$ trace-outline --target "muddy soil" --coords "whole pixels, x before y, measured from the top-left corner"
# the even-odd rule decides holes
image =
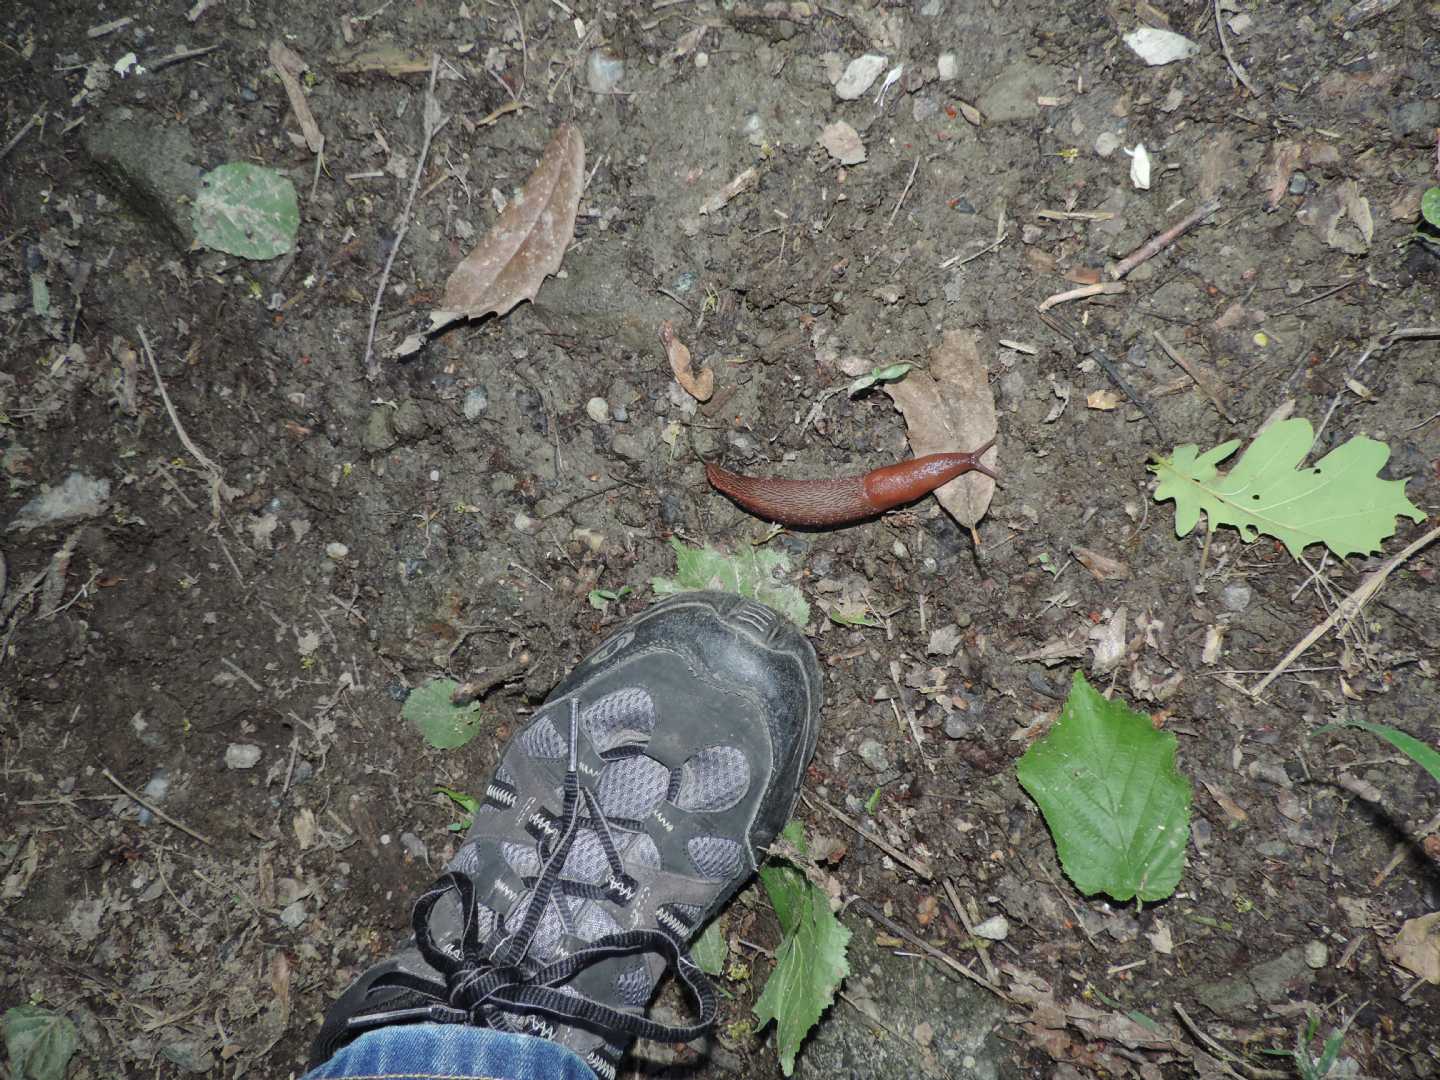
[[[1314,1015],[1322,1033],[1345,1022],[1349,1075],[1440,1076],[1440,987],[1403,966],[1391,945],[1405,921],[1440,909],[1436,781],[1369,734],[1311,734],[1333,719],[1392,723],[1435,745],[1439,544],[1406,560],[1344,635],[1326,635],[1258,697],[1247,692],[1385,556],[1295,560],[1268,538],[1175,536],[1173,506],[1151,501],[1150,455],[1248,437],[1282,405],[1322,427],[1317,455],[1363,433],[1391,446],[1385,471],[1423,512],[1440,509],[1440,341],[1381,335],[1436,324],[1440,258],[1415,231],[1440,128],[1440,4],[1313,3],[740,3],[436,0],[355,7],[235,0],[126,6],[18,0],[1,8],[0,411],[4,585],[1,589],[0,1007],[32,1002],[65,1013],[80,1029],[70,1077],[297,1076],[326,1005],[406,929],[409,901],[452,853],[457,810],[435,788],[477,791],[511,725],[675,567],[670,539],[743,551],[769,530],[705,486],[703,461],[795,478],[856,474],[908,455],[906,424],[882,392],[828,395],[854,364],[925,363],[948,331],[974,334],[999,413],[1001,489],[973,534],[929,500],[854,528],[781,533],[827,677],[825,725],[807,783],[807,829],[846,846],[832,866],[857,940],[851,983],[799,1060],[807,1075],[1288,1075],[1287,1049]],[[1077,893],[1013,764],[1056,715],[1076,667],[1174,733],[1196,796],[1186,871],[1174,898],[1138,909]],[[370,310],[422,152],[425,76],[436,53],[445,125],[424,159],[412,215],[382,296],[375,343],[383,354],[414,329],[564,121],[583,132],[589,177],[565,266],[530,305],[452,330],[370,382],[363,375]],[[641,1047],[636,1075],[778,1077],[773,1039],[750,1018],[779,928],[754,888],[733,909],[725,1011],[708,1044]],[[242,159],[284,171],[301,196],[296,248],[268,263],[192,248],[186,190],[204,169]],[[479,737],[459,752],[431,750],[399,716],[407,691],[437,674],[479,679],[508,668]],[[1107,267],[1211,199],[1219,209],[1105,292],[1037,312],[1051,294],[1108,280]],[[302,85],[326,143],[318,170],[266,52],[279,39],[311,65]],[[674,382],[656,333],[666,319],[716,377],[716,396],[698,407]],[[1121,39],[1143,25],[1186,34],[1197,54],[1152,68]],[[855,129],[866,159],[844,166],[817,141],[839,119]],[[879,79],[846,101],[835,81],[862,55],[885,57]],[[928,881],[840,822],[823,802],[931,868]],[[55,520],[23,510],[47,491],[69,492]],[[1004,940],[975,939],[965,926],[1006,918]],[[1152,159],[1148,190],[1131,181],[1135,144]],[[1400,519],[1389,556],[1430,526]],[[1118,1021],[1134,1012],[1164,1031],[1149,1041]],[[828,618],[858,602],[877,626]],[[754,182],[707,206],[748,168]]]

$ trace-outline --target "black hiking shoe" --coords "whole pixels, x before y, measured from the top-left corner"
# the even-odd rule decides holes
[[[467,838],[444,874],[414,904],[412,941],[360,977],[330,1010],[312,1052],[312,1068],[367,1029],[418,1021],[462,1023],[546,1037],[576,1052],[600,1077],[611,1078],[634,1037],[684,1043],[705,1034],[716,1018],[716,992],[687,954],[688,942],[752,874],[765,849],[789,819],[818,733],[822,678],[812,648],[799,630],[768,607],[726,593],[676,595],[632,618],[577,667],[505,748]],[[658,979],[671,966],[694,998],[698,1015],[688,1027],[665,1026],[644,1017]]]

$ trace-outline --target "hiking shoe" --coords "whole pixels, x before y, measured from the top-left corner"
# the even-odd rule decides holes
[[[574,670],[506,745],[465,841],[443,875],[415,902],[411,942],[361,976],[329,1011],[312,1053],[312,1068],[365,1030],[418,1020],[461,1023],[545,1037],[572,1050],[607,1080],[634,1037],[685,1043],[705,1033],[716,1018],[717,994],[687,953],[687,944],[750,876],[792,811],[818,732],[822,677],[813,651],[801,631],[768,607],[730,594],[707,592],[671,597],[631,619]],[[661,1025],[644,1017],[660,976],[672,967],[694,1000],[698,1016],[686,1026]]]

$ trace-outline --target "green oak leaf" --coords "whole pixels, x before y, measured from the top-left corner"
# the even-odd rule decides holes
[[[1235,439],[1201,454],[1194,443],[1178,447],[1170,458],[1160,458],[1149,468],[1161,478],[1154,493],[1155,501],[1175,500],[1176,536],[1188,536],[1204,512],[1210,531],[1222,525],[1236,526],[1245,542],[1253,542],[1261,532],[1282,541],[1294,558],[1313,543],[1324,543],[1338,556],[1376,551],[1394,531],[1396,515],[1423,522],[1425,515],[1404,496],[1405,480],[1383,480],[1376,475],[1390,455],[1389,445],[1358,435],[1330,452],[1312,467],[1297,468],[1310,450],[1315,436],[1308,420],[1297,418],[1276,423],[1262,432],[1247,448],[1232,471],[1220,474],[1217,466],[1240,446]]]
[[[1085,896],[1103,892],[1118,900],[1158,901],[1173,894],[1181,876],[1189,831],[1190,783],[1175,767],[1177,739],[1173,733],[1156,730],[1148,717],[1097,693],[1077,670],[1070,693],[1052,730],[1028,749],[1017,765],[1018,780],[1039,806],[1054,839],[1064,871]]]

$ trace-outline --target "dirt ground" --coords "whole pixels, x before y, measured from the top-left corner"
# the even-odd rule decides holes
[[[1309,734],[1336,718],[1390,723],[1437,743],[1436,545],[1407,560],[1344,637],[1326,635],[1257,699],[1246,691],[1383,558],[1296,562],[1271,540],[1175,538],[1172,507],[1151,502],[1150,455],[1249,436],[1282,402],[1323,429],[1319,452],[1364,433],[1392,447],[1386,470],[1428,514],[1440,508],[1440,341],[1380,336],[1436,323],[1440,257],[1411,234],[1435,170],[1440,103],[1440,3],[1223,2],[1224,53],[1210,2],[810,3],[404,0],[355,6],[246,0],[127,5],[15,0],[1,7],[0,416],[5,576],[0,602],[0,1008],[30,1001],[66,1013],[81,1031],[70,1077],[296,1076],[328,1002],[405,930],[409,902],[454,849],[456,812],[435,786],[475,792],[512,724],[674,568],[671,537],[741,550],[767,529],[706,487],[703,461],[800,478],[859,473],[909,454],[905,423],[883,393],[829,396],[847,361],[924,363],[948,330],[975,333],[999,411],[1001,488],[973,538],[930,500],[855,528],[782,533],[827,677],[825,725],[807,786],[809,830],[848,845],[834,866],[856,941],[855,975],[800,1060],[810,1075],[1289,1076],[1297,1031],[1350,1021],[1340,1072],[1385,1077],[1440,1076],[1440,992],[1384,952],[1405,921],[1440,909],[1436,782],[1368,734]],[[1176,897],[1140,910],[1076,892],[1013,762],[1055,716],[1076,665],[1175,733],[1196,797],[1188,863]],[[584,133],[589,177],[563,273],[509,315],[464,325],[364,379],[369,310],[418,164],[426,70],[437,52],[446,125],[430,148],[376,327],[382,353],[414,329],[563,121]],[[285,170],[301,196],[296,250],[270,263],[189,248],[188,211],[165,186],[236,159]],[[748,1019],[779,931],[761,893],[750,889],[731,914],[734,979],[709,1047],[643,1047],[636,1075],[779,1076],[772,1040]],[[461,751],[430,750],[398,714],[408,689],[439,673],[481,679],[526,656],[529,664],[486,696],[486,732]],[[1126,288],[1036,311],[1213,198],[1220,209],[1124,278]],[[311,64],[303,85],[326,144],[318,172],[266,52],[279,39]],[[715,373],[716,397],[699,408],[675,385],[656,334],[665,319]],[[1197,56],[1148,68],[1121,36],[1166,24],[1199,44]],[[73,475],[99,482],[62,520],[30,527],[20,509]],[[834,80],[864,53],[902,71],[843,101]],[[935,871],[927,882],[823,810],[823,799]],[[1124,610],[1130,647],[1105,668],[1086,633]],[[856,129],[867,160],[842,166],[816,140],[837,119]],[[1005,915],[1009,936],[977,948],[944,885],[974,923]],[[880,626],[840,626],[822,608],[862,597]],[[996,983],[1003,1002],[923,953],[915,938]],[[975,995],[980,1035],[962,1054],[956,994]],[[1150,189],[1136,188],[1127,151],[1143,141],[1152,159]],[[702,214],[704,203],[751,167],[754,185]],[[1123,562],[1129,575],[1091,573],[1077,547]],[[1430,527],[1399,520],[1389,555]],[[591,590],[634,591],[597,609]],[[1106,376],[1110,363],[1153,419]]]

